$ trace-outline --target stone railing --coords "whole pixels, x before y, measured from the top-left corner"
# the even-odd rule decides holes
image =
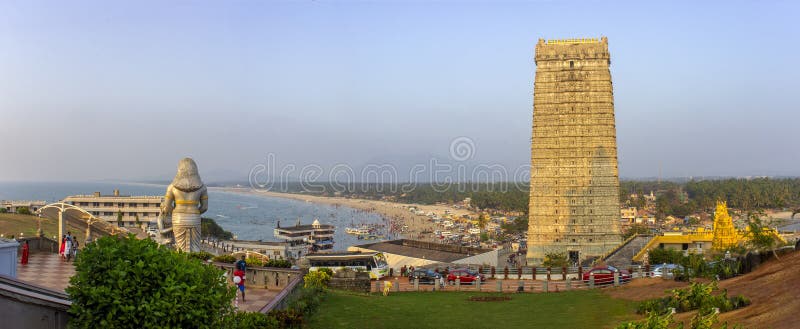
[[[29,251],[32,253],[38,252],[57,253],[59,249],[60,245],[55,241],[49,238],[45,237],[25,237],[15,239],[19,242],[18,255],[21,255],[23,246],[25,241],[27,241],[29,245]]]
[[[302,271],[283,268],[274,268],[247,266],[246,272],[245,274],[249,285],[265,289],[276,290],[284,289],[286,287],[295,279],[299,277],[302,281]],[[227,276],[230,278],[234,270],[234,264],[228,263],[214,262],[213,265],[225,271]]]
[[[293,295],[301,288],[303,287],[303,279],[302,275],[297,275],[280,292],[266,305],[258,311],[266,314],[273,310],[278,310],[285,309],[290,298]]]

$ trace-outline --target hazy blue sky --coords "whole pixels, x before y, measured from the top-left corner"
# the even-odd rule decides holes
[[[342,162],[359,166],[369,162],[423,163],[431,156],[447,157],[450,141],[459,136],[471,137],[476,147],[473,162],[517,166],[529,162],[532,109],[533,51],[537,38],[608,37],[612,60],[621,177],[657,176],[660,165],[664,176],[741,175],[800,175],[800,83],[800,6],[794,1],[760,2],[672,3],[546,1],[493,3],[447,1],[402,3],[327,1],[266,2],[202,1],[23,1],[0,1],[0,180],[87,179],[170,179],[181,156],[194,156],[202,172],[214,178],[245,174],[272,151],[281,163],[329,165]]]

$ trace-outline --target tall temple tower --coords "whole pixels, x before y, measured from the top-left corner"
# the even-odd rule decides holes
[[[528,265],[540,265],[548,253],[565,253],[574,263],[595,256],[601,256],[622,243],[619,226],[620,215],[616,136],[612,83],[609,69],[610,61],[607,37],[600,39],[539,40],[535,49],[535,61],[537,68],[535,77],[531,159],[528,247]]]

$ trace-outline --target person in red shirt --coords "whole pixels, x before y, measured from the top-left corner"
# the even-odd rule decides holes
[[[242,302],[245,302],[245,272],[241,269],[236,269],[233,273],[234,279],[234,283],[236,283],[238,287],[242,294]],[[239,281],[238,283],[235,281]]]
[[[27,240],[26,240],[23,245],[22,250],[21,263],[22,265],[26,265],[28,263],[29,255],[29,244]]]

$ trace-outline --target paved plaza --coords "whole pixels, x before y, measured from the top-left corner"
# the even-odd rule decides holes
[[[72,261],[68,262],[64,260],[57,254],[45,253],[31,253],[28,265],[23,265],[18,262],[17,271],[17,278],[21,281],[60,292],[64,292],[69,283],[69,278],[75,274],[75,269]],[[250,287],[246,287],[246,302],[241,302],[237,291],[237,301],[233,302],[240,310],[251,311],[258,311],[271,301],[280,291]]]

